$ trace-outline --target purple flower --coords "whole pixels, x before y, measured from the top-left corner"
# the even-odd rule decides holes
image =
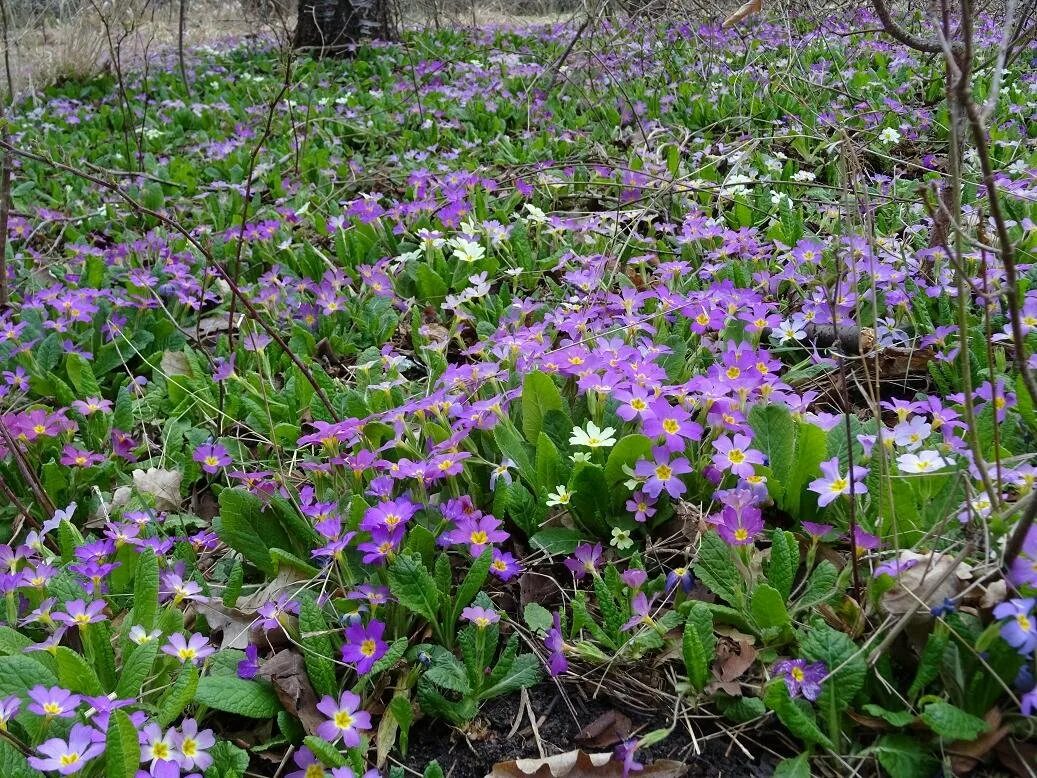
[[[679,585],[685,594],[689,594],[694,586],[695,578],[691,568],[685,567],[676,567],[667,574],[666,583],[666,592],[671,594]]]
[[[602,562],[602,548],[601,544],[590,545],[585,543],[578,546],[574,551],[573,556],[565,560],[564,564],[575,576],[579,580],[588,574],[596,574],[598,568]]]
[[[289,614],[298,615],[300,607],[298,602],[290,600],[287,593],[281,592],[274,601],[265,603],[257,610],[257,614],[262,617],[259,623],[260,627],[265,630],[281,629]]]
[[[548,669],[550,676],[554,677],[568,670],[568,662],[564,654],[564,641],[561,630],[560,614],[557,610],[553,615],[553,626],[546,634],[544,642],[549,654]]]
[[[193,460],[200,463],[204,472],[212,474],[219,472],[219,469],[232,463],[233,461],[225,447],[219,444],[204,444],[197,447],[193,454]]]
[[[181,756],[176,743],[176,733],[173,727],[164,732],[155,722],[146,726],[140,734],[141,762],[151,762],[154,769],[155,763],[168,762],[180,763]]]
[[[865,552],[876,549],[880,546],[880,539],[876,536],[864,530],[858,525],[855,529],[852,541],[855,555],[862,556]]]
[[[773,672],[777,675],[783,676],[790,696],[795,697],[801,693],[807,699],[813,701],[817,699],[821,689],[821,683],[827,675],[826,665],[822,662],[808,663],[802,659],[789,659],[780,661],[774,665]]]
[[[669,402],[664,399],[660,399],[653,402],[651,407],[652,415],[643,420],[643,433],[650,438],[663,438],[663,449],[670,452],[678,452],[684,450],[688,440],[699,440],[703,432],[702,426],[692,420],[690,414],[680,406],[670,406]]]
[[[357,674],[363,674],[369,672],[375,663],[379,659],[386,653],[388,646],[382,639],[386,624],[377,620],[373,620],[366,626],[359,622],[355,622],[349,625],[345,631],[346,642],[342,647],[342,661],[353,664]]]
[[[70,775],[82,770],[86,763],[98,756],[104,751],[104,743],[94,742],[93,734],[95,730],[91,727],[78,723],[73,725],[67,741],[57,738],[48,739],[37,748],[37,756],[30,756],[27,761],[34,768],[41,771],[55,771],[62,775]]]
[[[639,746],[636,738],[632,738],[622,742],[615,746],[613,754],[613,759],[622,763],[622,774],[624,778],[627,778],[630,772],[638,772],[643,770],[643,765],[636,761],[636,753]]]
[[[182,767],[187,770],[197,768],[204,771],[213,763],[213,759],[206,751],[215,744],[215,738],[212,730],[208,729],[199,732],[197,722],[193,719],[186,719],[181,723],[180,732],[175,735],[176,746],[181,756],[180,762]]]
[[[245,659],[239,661],[237,667],[237,676],[245,680],[251,680],[256,676],[259,670],[258,653],[258,647],[253,644],[249,644],[245,650]]]
[[[1037,710],[1037,684],[1030,691],[1022,695],[1020,699],[1020,707],[1021,713],[1025,716],[1032,716]]]
[[[498,549],[494,549],[490,568],[490,572],[502,581],[508,581],[522,572],[522,567],[510,552],[503,552]]]
[[[635,467],[635,475],[647,479],[642,490],[651,497],[656,498],[665,490],[672,498],[678,498],[685,492],[687,488],[678,476],[693,472],[687,458],[680,457],[670,462],[670,453],[663,448],[658,447],[651,450],[655,461],[643,460],[638,461]]]
[[[811,537],[812,541],[818,541],[833,531],[833,525],[828,524],[803,521],[801,523],[803,528]]]
[[[195,664],[214,653],[215,649],[209,645],[208,640],[205,636],[197,633],[191,634],[188,640],[183,633],[173,633],[169,638],[167,644],[163,645],[161,650],[165,653],[176,658],[183,663]]]
[[[461,544],[467,544],[471,555],[475,557],[480,556],[488,545],[494,545],[508,539],[509,533],[499,529],[502,523],[490,514],[479,517],[465,517],[458,521],[454,529],[444,534],[442,539],[448,543]]]
[[[643,592],[637,592],[633,597],[631,604],[631,609],[632,617],[620,628],[623,632],[628,631],[642,624],[652,625],[653,621],[650,615],[653,597],[650,601]]]
[[[1002,638],[1011,646],[1017,649],[1021,655],[1029,655],[1037,646],[1037,618],[1034,613],[1035,598],[1016,598],[1000,604],[993,609],[994,618],[1007,620],[1002,626],[1000,632]]]
[[[818,506],[823,507],[828,505],[841,495],[850,493],[851,487],[851,481],[849,477],[840,474],[838,456],[821,463],[822,476],[812,481],[807,488],[818,494]],[[867,468],[854,466],[853,470],[852,487],[854,495],[864,495],[868,491],[862,480],[869,474]]]
[[[623,582],[633,590],[639,590],[647,579],[647,574],[644,570],[637,568],[630,568],[622,573],[620,577]]]
[[[333,742],[341,736],[344,744],[348,747],[357,747],[360,743],[360,732],[371,728],[370,714],[359,709],[361,698],[355,694],[344,691],[337,702],[330,696],[324,696],[316,708],[330,718],[318,727],[317,734],[326,740]]]
[[[718,533],[724,541],[730,545],[738,546],[749,545],[753,543],[756,536],[764,529],[764,524],[760,510],[752,506],[748,506],[737,508],[729,505],[723,508],[719,518],[711,517],[710,522],[714,524]]]
[[[16,715],[20,708],[21,704],[21,699],[17,696],[10,696],[0,701],[0,732],[6,732],[10,720]]]
[[[643,523],[649,518],[655,515],[656,509],[653,507],[656,501],[654,498],[650,497],[640,490],[633,493],[625,505],[627,511],[633,513],[636,522]]]
[[[29,711],[48,718],[69,718],[75,716],[75,711],[82,699],[80,695],[73,694],[68,690],[58,686],[47,688],[38,684],[27,693],[32,703],[27,707]]]
[[[85,450],[78,449],[67,443],[62,450],[62,454],[59,460],[60,464],[72,467],[90,467],[104,462],[105,458],[103,455]]]
[[[480,629],[484,629],[492,624],[499,622],[500,618],[499,614],[495,610],[479,606],[471,606],[464,608],[461,614],[462,618],[470,622]]]
[[[751,443],[751,438],[741,434],[736,434],[731,437],[726,436],[718,438],[712,444],[716,452],[712,459],[714,466],[723,471],[729,470],[735,475],[746,478],[755,474],[754,465],[762,465],[765,461],[764,455],[759,451],[748,447]]]

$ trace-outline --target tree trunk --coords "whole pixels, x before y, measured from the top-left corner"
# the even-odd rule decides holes
[[[388,0],[300,0],[298,6],[298,20],[294,38],[294,48],[307,50],[315,56],[340,56],[349,52],[359,41],[375,37],[386,39],[390,37],[390,13]]]

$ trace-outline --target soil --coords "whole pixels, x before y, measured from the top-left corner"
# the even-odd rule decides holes
[[[517,732],[509,737],[523,701],[518,693],[487,702],[474,722],[463,731],[438,721],[418,721],[412,728],[407,756],[393,755],[409,769],[421,774],[429,762],[436,759],[447,778],[482,778],[489,774],[494,764],[515,759],[541,757],[525,711]],[[646,764],[660,758],[686,762],[691,778],[761,778],[772,776],[778,760],[767,753],[758,754],[758,759],[749,759],[727,736],[707,739],[699,734],[700,753],[696,756],[693,742],[686,729],[678,728],[663,742],[638,753],[638,759]],[[577,694],[569,694],[577,715],[575,721],[554,683],[545,682],[529,690],[530,704],[538,719],[538,729],[545,756],[581,748],[575,738],[584,727],[612,709],[622,710],[622,705],[605,700],[580,700]],[[630,715],[636,735],[670,725],[663,715],[652,721]],[[611,747],[585,747],[591,752],[611,751]]]

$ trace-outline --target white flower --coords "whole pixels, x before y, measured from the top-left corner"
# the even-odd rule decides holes
[[[816,176],[813,172],[802,170],[795,173],[791,176],[792,180],[799,182],[808,182],[816,180]]]
[[[586,463],[590,462],[591,456],[591,452],[577,452],[572,454],[570,458],[574,463]]]
[[[948,461],[942,458],[936,450],[925,450],[917,454],[905,453],[897,457],[897,465],[901,472],[910,473],[923,473],[936,471],[948,465]]]
[[[885,128],[880,132],[879,139],[882,141],[894,145],[900,142],[901,136],[897,130],[893,128]]]
[[[612,538],[609,544],[621,551],[631,547],[633,544],[633,540],[630,536],[629,530],[622,529],[617,527],[612,529]]]
[[[539,224],[545,224],[547,221],[547,217],[543,210],[532,204],[527,204],[524,206],[527,212],[526,220]]]
[[[613,446],[616,442],[614,428],[610,427],[601,429],[592,421],[588,421],[585,430],[577,426],[573,428],[572,434],[569,441],[571,445],[582,446],[593,449]]]
[[[569,491],[565,485],[559,485],[554,492],[548,495],[547,506],[568,505],[574,492]]]
[[[140,625],[135,625],[130,630],[128,634],[128,638],[137,645],[142,645],[158,639],[162,633],[158,630],[146,631],[144,627]]]
[[[776,333],[780,343],[786,343],[790,341],[799,341],[805,337],[806,333],[801,322],[794,319],[782,322],[779,326]]]
[[[479,260],[485,255],[485,249],[479,244],[463,239],[456,239],[454,243],[453,257],[461,261],[472,263]]]
[[[896,425],[893,430],[893,439],[895,444],[910,451],[918,449],[929,436],[932,430],[931,425],[920,416],[915,416],[909,421],[902,422]]]

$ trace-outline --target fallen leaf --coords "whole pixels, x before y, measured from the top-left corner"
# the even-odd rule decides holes
[[[268,679],[273,686],[278,698],[288,713],[298,718],[308,734],[316,734],[318,728],[326,718],[316,707],[319,700],[310,683],[302,656],[293,650],[282,650],[261,665],[259,676]]]
[[[1003,738],[1007,736],[1011,730],[1010,726],[1001,726],[1002,714],[998,708],[991,708],[984,717],[988,727],[988,731],[973,741],[956,741],[949,744],[946,749],[951,756],[951,766],[955,775],[966,775],[974,770],[989,752],[993,750]]]
[[[757,655],[757,651],[746,638],[741,638],[736,641],[729,639],[723,638],[718,642],[716,652],[717,656],[713,666],[714,673],[721,682],[727,683],[739,679],[755,662]]]
[[[543,758],[520,759],[496,763],[485,778],[582,778],[587,775],[599,778],[623,778],[623,762],[614,760],[612,753],[588,753],[579,749]],[[688,767],[686,763],[669,760],[657,760],[638,772],[639,778],[677,778],[686,774]]]
[[[192,376],[191,367],[185,355],[181,352],[167,351],[163,352],[159,365],[161,373],[166,377],[184,375],[182,376]]]
[[[991,610],[996,606],[1008,598],[1008,591],[1007,582],[1003,579],[999,579],[981,588],[983,591],[979,604],[984,610]]]
[[[234,608],[228,608],[215,601],[195,603],[195,609],[204,616],[212,629],[222,630],[221,649],[243,649],[250,643],[250,634],[255,623],[257,610],[265,604],[274,600],[280,594],[285,593],[291,596],[298,590],[303,577],[289,568],[284,568],[274,579],[248,596],[239,598]],[[275,631],[268,634],[268,639],[275,639],[281,632]]]
[[[1000,741],[995,748],[995,753],[1002,765],[1014,775],[1020,778],[1033,778],[1034,772],[1031,766],[1037,764],[1037,745],[1025,742],[1015,738],[1008,738]]]
[[[597,719],[586,726],[575,736],[574,741],[582,745],[597,748],[608,748],[626,739],[629,735],[632,727],[631,720],[621,713],[613,709],[600,715]]]
[[[156,509],[162,511],[177,510],[182,502],[180,487],[182,476],[181,472],[156,468],[151,468],[147,470],[137,469],[133,471],[134,487],[142,494],[154,497]]]
[[[762,0],[749,0],[724,20],[722,27],[726,29],[736,25],[750,16],[760,12],[762,9]]]
[[[971,569],[968,565],[956,562],[954,557],[936,552],[921,554],[910,551],[902,551],[895,561],[912,565],[895,577],[897,583],[880,598],[880,606],[887,614],[896,617],[913,612],[913,619],[927,621],[931,618],[930,609],[955,595],[961,590],[961,582],[972,577]],[[919,598],[927,594],[926,600],[920,603]]]

